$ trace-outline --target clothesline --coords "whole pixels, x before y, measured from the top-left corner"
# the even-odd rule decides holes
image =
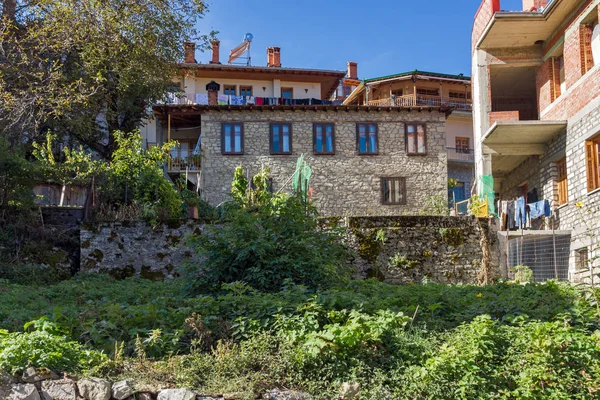
[[[525,196],[521,196],[514,200],[504,200],[500,201],[499,209],[501,210],[500,217],[502,223],[501,229],[506,230],[518,228],[522,229],[531,228],[532,224],[531,221],[539,218],[552,216],[549,203],[546,199],[529,203],[526,202]]]
[[[334,103],[332,101],[313,98],[299,99],[293,99],[278,97],[265,97],[245,96],[229,95],[219,94],[217,97],[217,101],[219,105],[330,105]],[[199,105],[208,105],[208,94],[196,93],[194,99],[195,103]]]

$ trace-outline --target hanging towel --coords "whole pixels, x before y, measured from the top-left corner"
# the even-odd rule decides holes
[[[522,229],[526,227],[526,223],[527,221],[525,197],[521,195],[516,201],[516,226],[522,228]]]
[[[196,93],[195,96],[195,103],[199,105],[208,105],[208,94]]]
[[[264,103],[264,98],[260,97],[256,97],[255,100],[255,104],[258,105],[263,105]]]
[[[530,212],[530,218],[535,219],[540,218],[544,216],[547,217],[551,215],[550,206],[548,200],[544,200],[536,202],[529,204]]]
[[[243,96],[230,95],[229,104],[232,105],[242,105],[243,100]]]
[[[228,103],[229,97],[230,96],[226,95],[219,94],[218,97],[218,104],[221,105],[227,105]]]
[[[246,104],[255,104],[255,98],[252,96],[247,96],[246,99]]]

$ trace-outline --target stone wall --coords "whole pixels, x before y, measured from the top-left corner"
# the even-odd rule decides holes
[[[80,235],[81,245],[81,270],[87,272],[100,272],[107,273],[116,278],[126,278],[134,275],[149,279],[156,280],[179,276],[178,270],[193,256],[191,249],[184,244],[188,234],[201,232],[202,226],[193,222],[172,226],[163,225],[156,227],[152,227],[142,221],[133,223],[120,223],[102,224],[92,227],[81,227]]]
[[[270,167],[274,181],[274,190],[289,190],[290,177],[294,173],[298,156],[304,155],[313,172],[310,185],[313,190],[313,201],[323,216],[402,215],[414,215],[425,206],[428,197],[438,196],[447,199],[447,155],[445,145],[445,114],[437,111],[402,111],[398,109],[377,111],[311,110],[283,111],[263,108],[252,110],[208,111],[202,114],[203,172],[203,193],[206,200],[213,205],[229,200],[232,179],[235,168],[241,164],[251,177],[262,167]],[[222,122],[242,122],[244,126],[244,155],[221,155],[221,126]],[[288,122],[292,124],[292,155],[270,155],[269,142],[270,126],[271,122]],[[426,123],[428,155],[407,155],[405,151],[405,125],[406,121]],[[381,177],[406,177],[407,205],[381,205]],[[335,155],[313,155],[313,126],[315,122],[335,123]],[[375,155],[359,155],[357,151],[356,122],[374,122],[378,124],[378,141],[379,153]]]
[[[481,267],[482,257],[481,236],[486,233],[490,239],[491,261],[495,278],[500,276],[496,229],[487,219],[477,219],[473,217],[456,217],[409,216],[405,217],[351,217],[339,222],[347,226],[346,240],[352,252],[351,262],[357,278],[368,278],[373,277],[391,283],[421,283],[425,278],[432,282],[475,284]]]
[[[452,283],[476,283],[482,259],[482,253],[480,241],[482,232],[488,233],[491,238],[492,265],[499,265],[496,244],[495,226],[489,226],[488,220],[480,220],[470,217],[407,216],[385,217],[331,217],[322,219],[325,226],[342,226],[346,228],[345,241],[351,252],[350,262],[355,271],[355,278],[375,277],[393,283],[421,282],[425,276],[432,282]],[[203,225],[196,223],[190,223],[175,227],[162,226],[153,228],[144,223],[122,224],[102,224],[93,229],[81,227],[81,271],[107,273],[117,278],[124,278],[136,275],[150,279],[162,279],[177,276],[179,268],[193,257],[193,252],[185,243],[186,235],[203,232]],[[396,255],[405,257],[405,261],[391,260]]]

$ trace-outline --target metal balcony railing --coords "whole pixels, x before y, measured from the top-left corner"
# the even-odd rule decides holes
[[[474,162],[474,150],[464,147],[455,148],[451,147],[447,147],[448,161],[453,161]]]
[[[394,107],[437,106],[445,106],[454,107],[455,110],[472,111],[472,104],[471,100],[456,98],[435,96],[419,95],[409,94],[411,95],[398,96],[382,99],[372,100],[368,101],[368,106],[390,106]]]

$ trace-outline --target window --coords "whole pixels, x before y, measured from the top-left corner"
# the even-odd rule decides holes
[[[235,95],[235,86],[229,85],[224,85],[223,93],[226,95]]]
[[[315,154],[335,154],[335,146],[334,127],[334,123],[314,123],[313,126],[313,145]]]
[[[455,140],[455,145],[456,151],[457,153],[468,154],[470,148],[469,143],[470,141],[468,137],[456,137]]]
[[[240,86],[240,96],[252,96],[252,87],[250,86]]]
[[[243,123],[222,123],[222,154],[239,155],[243,154],[244,150],[244,138]]]
[[[292,152],[291,124],[287,123],[272,123],[270,126],[270,148],[271,154],[291,154]]]
[[[281,88],[281,97],[285,99],[293,99],[293,88]]]
[[[593,139],[585,142],[586,160],[587,178],[587,182],[588,192],[595,190],[600,188],[600,137],[597,137]]]
[[[432,96],[439,96],[439,91],[438,89],[426,88],[417,88],[417,95]]]
[[[427,153],[426,148],[426,139],[425,126],[422,124],[406,124],[406,150],[407,154],[414,155],[423,155]]]
[[[575,251],[575,264],[577,269],[583,269],[587,268],[588,264],[588,249],[586,248],[582,248]]]
[[[558,172],[558,206],[568,203],[568,189],[567,170],[566,157],[556,163],[557,168]]]
[[[394,96],[399,97],[403,95],[403,89],[394,89],[396,90],[392,90],[391,93]]]
[[[377,124],[373,123],[358,123],[357,126],[357,136],[358,154],[378,154],[378,131]]]
[[[586,73],[593,68],[594,64],[593,49],[593,36],[594,30],[598,23],[596,19],[582,24],[579,28],[580,40],[581,71],[582,75]],[[594,47],[597,47],[597,44],[594,44]],[[597,15],[596,13],[593,14]]]
[[[399,177],[381,177],[381,203],[384,205],[406,205],[406,191],[405,178]]]
[[[450,91],[449,94],[449,98],[458,99],[466,99],[470,100],[471,98],[471,94],[470,92],[464,93],[466,92],[462,92]]]

